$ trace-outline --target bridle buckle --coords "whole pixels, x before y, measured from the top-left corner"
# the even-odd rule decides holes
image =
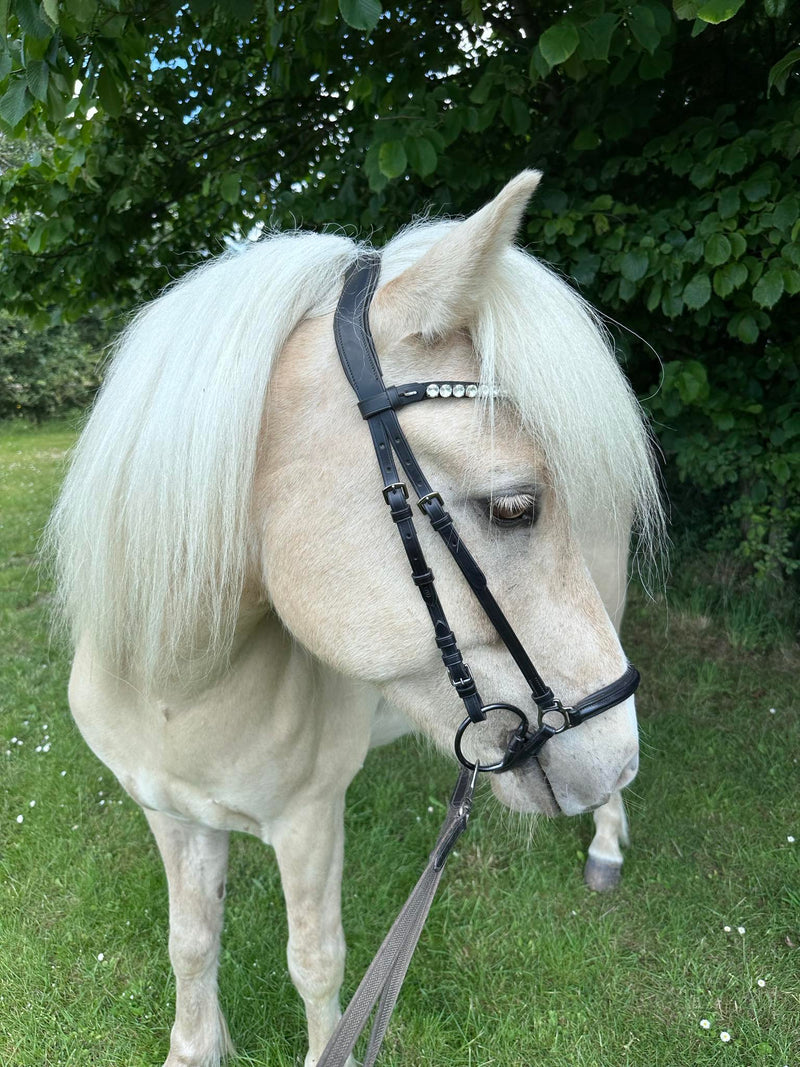
[[[408,500],[408,490],[406,484],[402,482],[394,482],[384,487],[382,491],[384,499],[387,505],[392,506],[388,495],[391,491],[398,490],[402,492],[405,499]]]
[[[423,513],[427,514],[425,510],[425,505],[433,500],[437,500],[440,505],[444,508],[444,502],[439,492],[437,491],[433,491],[419,498],[418,502],[418,506]]]
[[[463,677],[456,679],[450,678],[450,683],[456,691],[460,693],[466,689],[475,688],[474,678],[468,665],[464,662],[462,666],[464,673]]]

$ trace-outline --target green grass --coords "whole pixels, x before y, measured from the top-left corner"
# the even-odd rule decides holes
[[[748,605],[715,615],[700,593],[669,610],[634,591],[626,624],[625,647],[645,678],[639,700],[643,750],[642,771],[628,794],[633,840],[618,893],[594,896],[581,883],[581,868],[592,831],[591,818],[532,823],[502,811],[483,785],[471,827],[452,858],[408,978],[381,1062],[388,1067],[513,1067],[678,1067],[716,1064],[768,1067],[800,1065],[800,842],[797,796],[798,781],[797,650],[785,643],[766,652],[770,623]],[[69,717],[65,696],[68,658],[48,641],[48,597],[34,568],[36,541],[59,479],[74,428],[65,422],[36,427],[0,424],[2,641],[0,651],[0,1066],[11,1067],[70,1065],[159,1065],[166,1055],[174,998],[167,952],[166,892],[160,862],[140,812],[84,745]],[[351,992],[425,861],[454,775],[453,766],[412,740],[372,754],[349,794],[344,913],[349,945],[346,992]],[[303,1016],[284,964],[285,922],[276,867],[269,849],[239,835],[233,843],[220,984],[222,1002],[244,1064],[284,1067],[303,1062]]]

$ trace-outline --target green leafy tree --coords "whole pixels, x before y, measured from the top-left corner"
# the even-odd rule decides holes
[[[149,296],[205,255],[269,226],[344,224],[388,235],[426,202],[438,210],[465,212],[476,207],[522,166],[540,166],[547,174],[528,226],[528,245],[573,278],[591,300],[634,332],[617,334],[628,372],[648,401],[668,460],[669,477],[693,489],[690,499],[720,510],[711,528],[717,544],[735,544],[761,575],[792,569],[800,514],[800,410],[796,344],[800,279],[798,11],[784,0],[641,0],[577,0],[570,6],[522,0],[381,4],[376,0],[238,0],[224,4],[138,0],[1,0],[7,15],[7,51],[0,56],[0,121],[14,138],[48,135],[51,142],[2,175],[6,230],[0,241],[0,288],[7,304],[42,320],[107,303],[126,305]],[[651,352],[636,336],[646,337],[664,359],[663,380]]]
[[[108,341],[108,330],[103,321],[95,316],[87,316],[78,323],[57,325],[38,330],[31,329],[30,322],[0,309],[0,418],[22,417],[38,421],[47,417],[81,410],[91,401],[100,383],[104,349]]]

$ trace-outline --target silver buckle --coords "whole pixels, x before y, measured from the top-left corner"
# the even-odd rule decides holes
[[[389,492],[393,490],[401,490],[406,500],[408,497],[408,490],[405,483],[395,482],[384,487],[382,491],[384,499],[387,505],[391,505],[388,496]]]
[[[420,497],[418,501],[418,506],[423,513],[428,514],[425,510],[425,504],[433,500],[438,500],[439,504],[444,508],[444,502],[439,492],[433,491]]]

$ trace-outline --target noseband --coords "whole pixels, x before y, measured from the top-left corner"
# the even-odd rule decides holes
[[[452,686],[464,704],[466,715],[455,736],[455,752],[460,762],[471,771],[475,767],[462,753],[462,739],[469,725],[484,721],[491,711],[506,710],[519,719],[501,759],[491,764],[478,766],[481,771],[502,772],[537,754],[552,736],[577,726],[624,701],[636,691],[641,676],[631,664],[619,679],[566,708],[544,681],[488,587],[486,577],[461,539],[440,495],[427,481],[400,426],[396,411],[410,404],[442,397],[448,401],[475,398],[480,394],[478,383],[455,381],[419,382],[386,387],[368,321],[369,308],[378,284],[381,257],[375,252],[365,252],[349,268],[334,318],[334,333],[340,360],[371,434],[383,482],[383,494],[409,560],[412,576],[430,615],[437,645]],[[448,548],[477,599],[527,682],[536,710],[535,729],[522,709],[507,703],[483,703],[474,678],[461,653],[435,588],[434,575],[428,566],[415,529],[407,484],[414,490],[418,506]],[[395,455],[405,473],[407,483],[400,480]]]

